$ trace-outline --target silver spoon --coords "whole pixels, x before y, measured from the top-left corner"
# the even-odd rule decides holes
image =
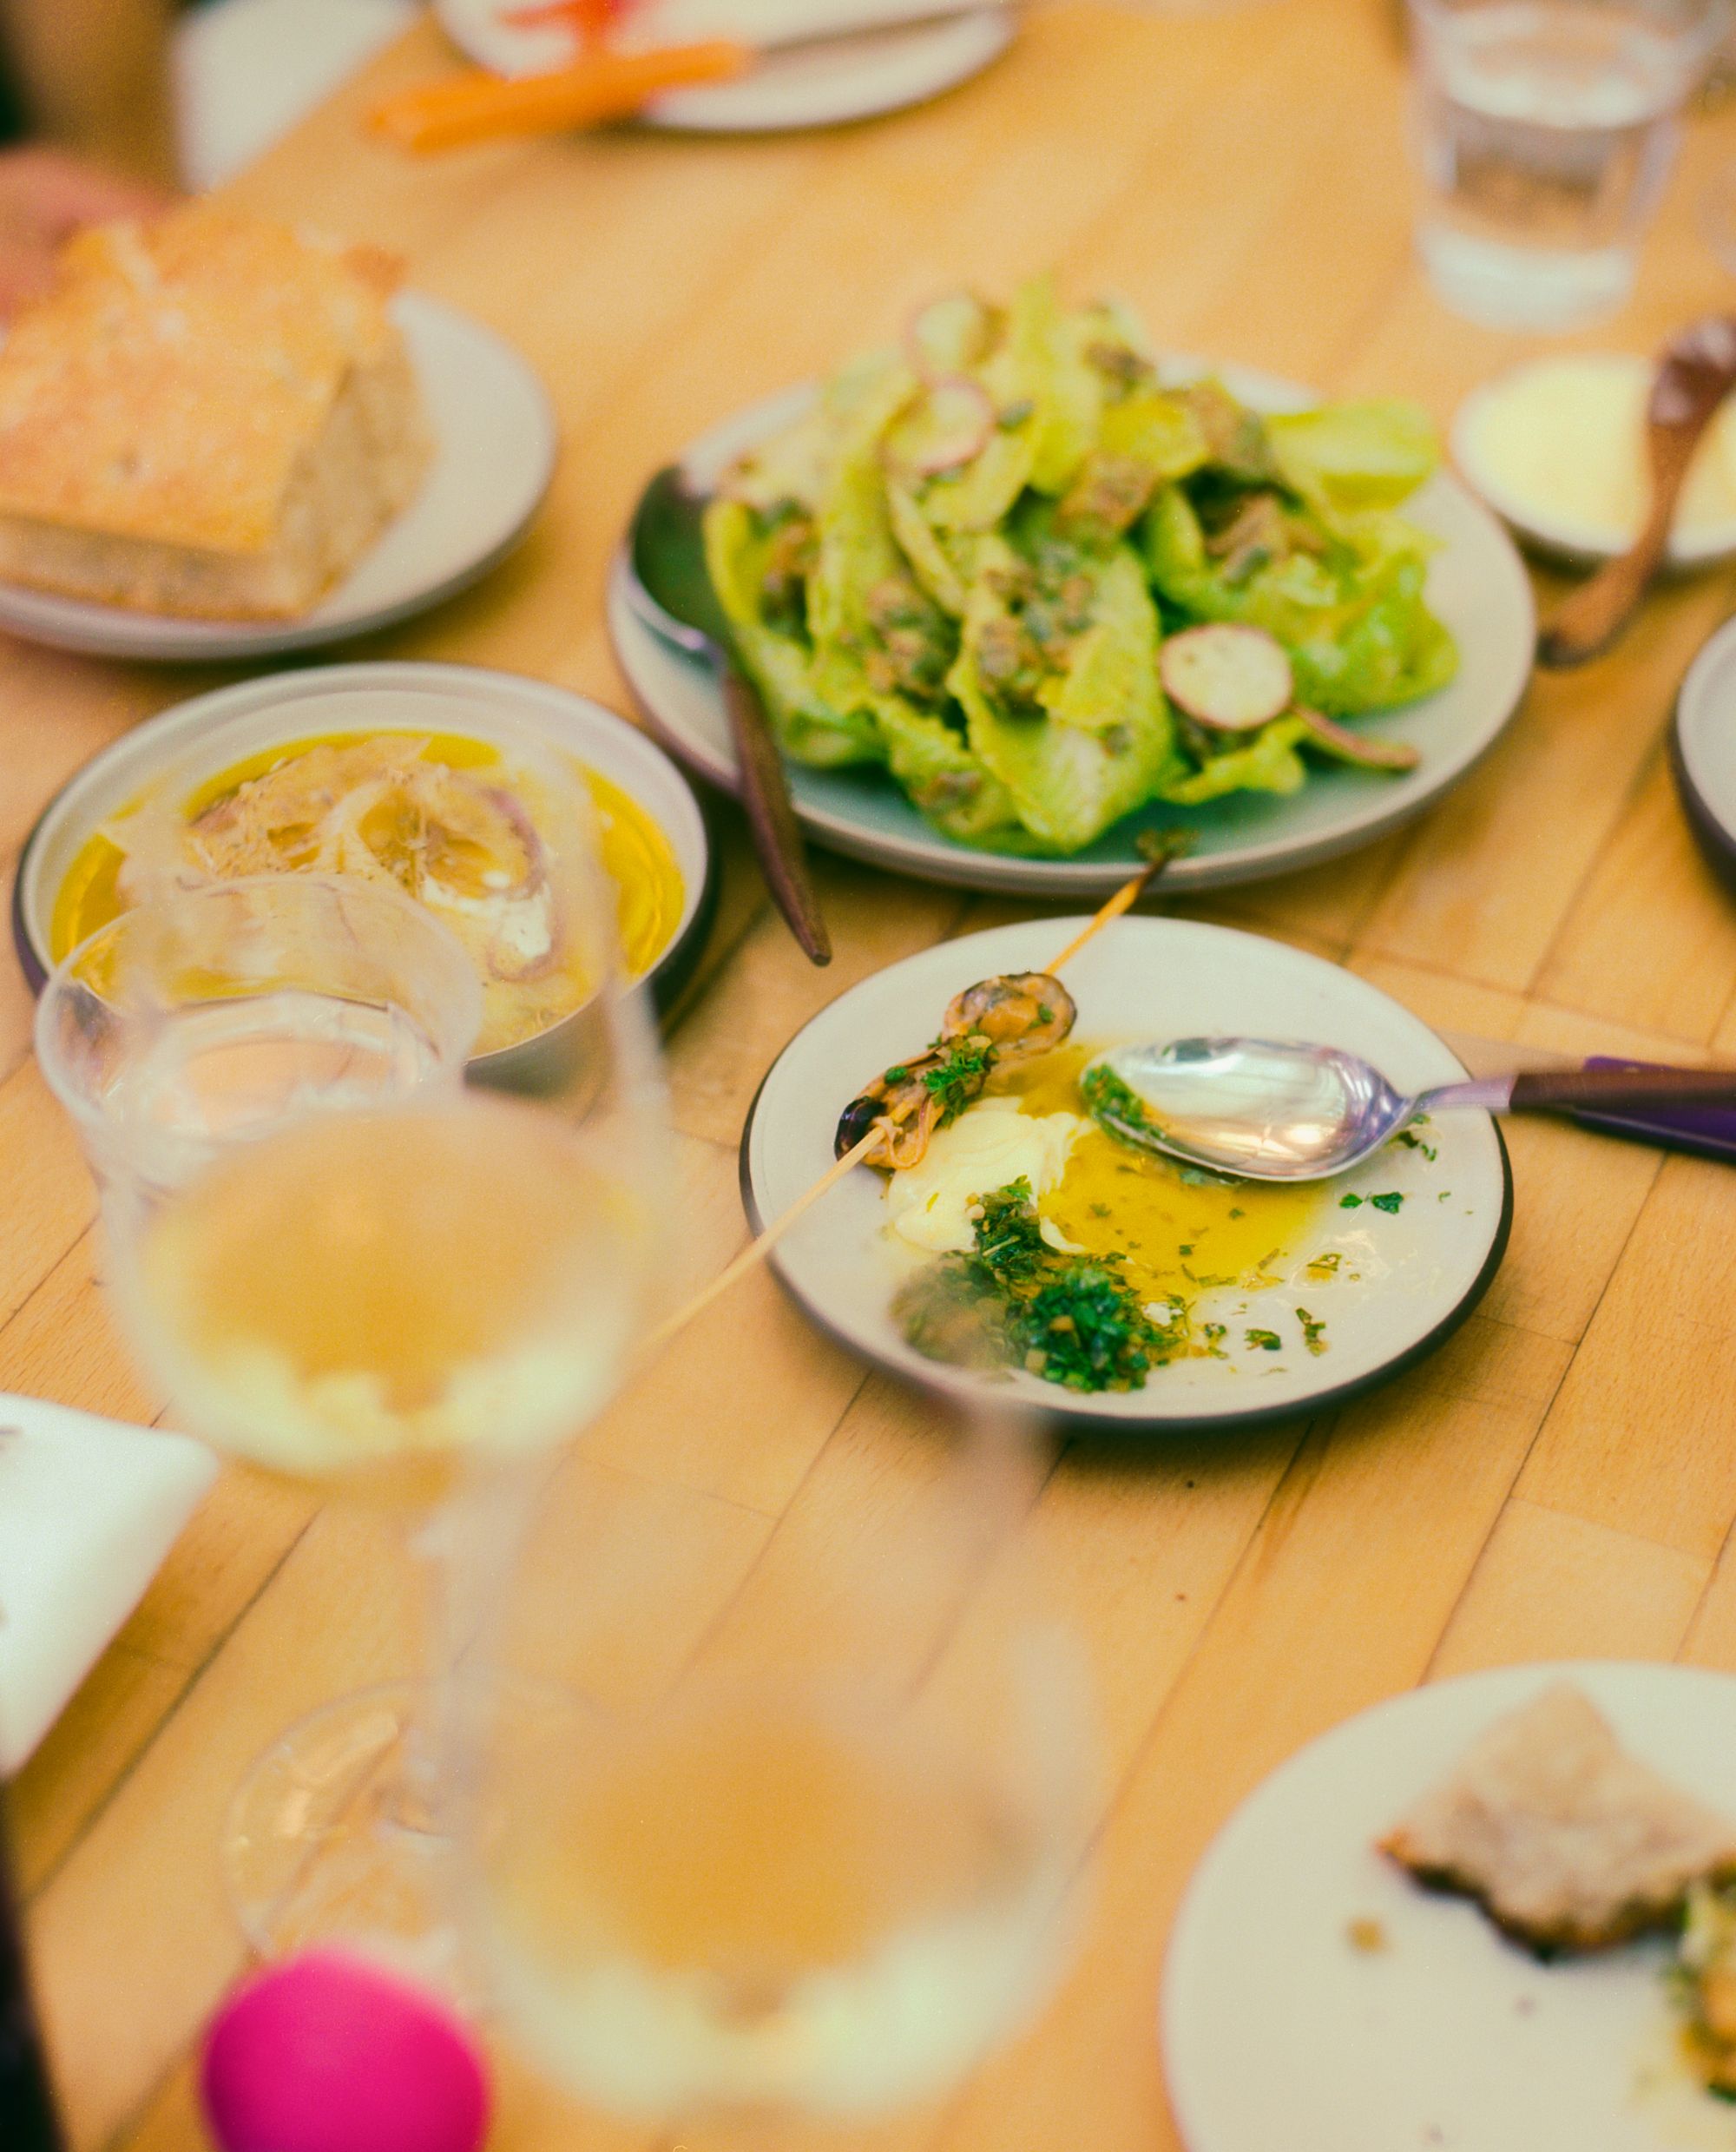
[[[733,631],[712,586],[704,555],[703,518],[707,499],[677,465],[655,472],[635,509],[628,533],[626,594],[632,609],[651,632],[708,665],[716,678],[736,751],[741,800],[768,888],[804,952],[819,966],[831,961],[831,943],[809,873],[802,833],[791,799],[787,773],[761,697],[734,658]]]
[[[1457,1082],[1406,1096],[1364,1060],[1341,1049],[1229,1036],[1120,1046],[1096,1057],[1081,1075],[1082,1089],[1093,1115],[1111,1133],[1127,1142],[1213,1171],[1255,1179],[1310,1181],[1340,1174],[1372,1154],[1417,1115],[1463,1106],[1496,1113],[1594,1109],[1614,1112],[1720,1104],[1736,1108],[1736,1069],[1554,1069]]]

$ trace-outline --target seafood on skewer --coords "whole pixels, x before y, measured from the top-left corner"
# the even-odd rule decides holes
[[[1050,973],[996,974],[963,990],[948,1004],[939,1036],[923,1054],[887,1068],[853,1100],[840,1116],[835,1137],[834,1155],[841,1160],[877,1130],[880,1138],[862,1153],[863,1162],[897,1172],[918,1165],[934,1133],[954,1120],[982,1093],[993,1069],[1036,1057],[1063,1043],[1075,1024],[1077,1009],[1068,990]]]

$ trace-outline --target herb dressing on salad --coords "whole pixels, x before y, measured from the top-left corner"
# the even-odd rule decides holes
[[[1166,381],[1134,321],[1113,302],[1063,309],[1049,279],[1036,280],[1002,308],[961,292],[924,308],[898,349],[871,352],[843,367],[804,414],[726,471],[705,516],[706,564],[786,753],[817,768],[881,764],[940,832],[989,850],[1067,857],[1147,802],[1197,806],[1238,792],[1295,793],[1308,781],[1309,756],[1387,772],[1409,767],[1415,754],[1345,722],[1430,694],[1454,676],[1458,651],[1424,599],[1430,541],[1393,511],[1435,471],[1438,452],[1426,415],[1404,402],[1363,402],[1267,417],[1213,380]],[[1233,630],[1243,641],[1192,647],[1164,661],[1173,639]]]

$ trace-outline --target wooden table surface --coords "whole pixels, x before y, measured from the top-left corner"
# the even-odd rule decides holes
[[[523,670],[625,704],[602,622],[604,566],[638,483],[697,428],[888,331],[919,297],[967,279],[995,290],[1053,262],[1075,293],[1118,288],[1167,345],[1222,354],[1344,392],[1409,393],[1446,420],[1463,393],[1525,347],[1444,313],[1410,258],[1399,52],[1386,0],[1288,0],[1218,16],[1067,5],[1040,12],[992,72],[929,109],[852,130],[755,141],[637,135],[481,148],[419,164],[364,141],[356,119],[371,95],[445,64],[432,31],[417,31],[233,188],[240,204],[402,247],[420,286],[496,325],[539,366],[559,405],[564,453],[552,501],[526,546],[478,591],[351,655],[462,659]],[[1133,2152],[1174,2145],[1152,2030],[1167,1927],[1194,1861],[1234,1803],[1300,1744],[1352,1711],[1418,1681],[1520,1658],[1613,1654],[1736,1667],[1736,1186],[1725,1168],[1539,1122],[1511,1126],[1517,1220],[1506,1264],[1475,1318],[1428,1364],[1351,1409],[1246,1439],[1166,1447],[1088,1471],[1063,1457],[1030,1526],[1095,1662],[1112,1764],[1100,1887],[1080,1964],[1041,2025],[944,2114],[886,2140],[918,2152]],[[192,1525],[147,1598],[12,1792],[41,1992],[75,2146],[158,2152],[199,2144],[187,2058],[204,2018],[242,1963],[213,1861],[225,1802],[249,1760],[301,1710],[406,1663],[405,1627],[367,1520],[231,1471]],[[1662,596],[1614,655],[1578,675],[1541,681],[1498,750],[1426,820],[1346,861],[1178,909],[1272,934],[1348,964],[1433,1023],[1535,1048],[1687,1058],[1736,1055],[1736,913],[1696,859],[1671,791],[1663,733],[1680,673],[1736,592],[1727,570]],[[693,1531],[694,1597],[776,1592],[772,1540],[820,1537],[863,1477],[913,1471],[920,1408],[817,1337],[761,1276],[702,1319],[588,1438],[599,1468],[659,1476]],[[760,1073],[807,1015],[880,965],[1019,909],[820,858],[817,873],[838,946],[830,971],[809,968],[768,906],[733,825],[718,929],[668,1037],[690,1283],[713,1273],[742,1239],[734,1146]],[[0,985],[0,1385],[139,1420],[160,1411],[118,1346],[96,1282],[92,1194],[70,1134],[29,1061],[27,994],[8,965]],[[128,725],[211,678],[85,661],[0,642],[0,843],[15,849],[52,788]],[[1736,296],[1693,229],[1695,194],[1736,145],[1736,122],[1696,122],[1629,310],[1591,340],[1648,349],[1668,326]],[[496,2137],[502,2148],[613,2146],[619,2133],[568,2117],[512,2077]]]

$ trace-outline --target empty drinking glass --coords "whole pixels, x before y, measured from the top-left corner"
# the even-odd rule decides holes
[[[1418,251],[1438,293],[1458,313],[1496,328],[1563,330],[1597,319],[1619,307],[1632,288],[1640,244],[1674,155],[1676,117],[1729,22],[1729,0],[1410,0],[1414,43]]]

